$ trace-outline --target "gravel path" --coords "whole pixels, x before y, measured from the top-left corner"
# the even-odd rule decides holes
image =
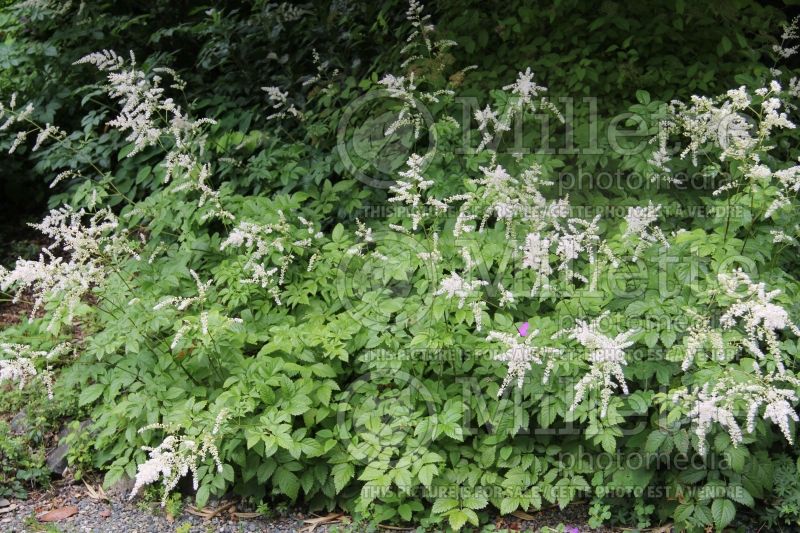
[[[253,519],[238,519],[227,512],[208,520],[184,511],[181,516],[169,521],[158,504],[154,504],[152,510],[141,507],[133,503],[97,500],[92,498],[84,487],[74,486],[61,486],[25,501],[10,501],[18,507],[12,511],[0,514],[0,531],[11,533],[57,531],[65,533],[91,532],[95,533],[152,533],[173,532],[187,522],[190,526],[187,532],[196,533],[218,532],[223,533],[253,533],[257,532],[286,533],[298,531],[304,524],[300,516],[276,519],[257,518]],[[36,519],[48,511],[71,506],[77,507],[78,512],[72,516],[49,524],[57,529],[46,530],[48,524],[40,522]]]
[[[26,501],[13,500],[9,503],[16,507],[11,511],[0,503],[0,531],[4,533],[40,532],[85,533],[171,533],[178,530],[184,533],[288,533],[298,532],[308,524],[303,521],[308,517],[297,513],[281,518],[239,518],[234,515],[235,508],[228,509],[210,520],[188,513],[185,508],[181,516],[169,521],[157,503],[148,508],[144,505],[122,501],[112,496],[110,501],[95,499],[83,485],[56,484],[47,492],[36,494]],[[587,508],[585,504],[570,505],[564,510],[550,509],[519,519],[512,517],[498,518],[493,522],[497,529],[509,528],[513,531],[539,531],[542,526],[572,525],[582,533],[592,531],[598,533],[615,531],[610,529],[591,530],[586,524]],[[77,507],[77,513],[69,517],[50,523],[39,522],[40,518],[47,512],[67,507]],[[326,533],[329,529],[325,526],[318,526],[313,533]],[[357,531],[342,526],[339,531]],[[391,529],[391,533],[404,530]]]

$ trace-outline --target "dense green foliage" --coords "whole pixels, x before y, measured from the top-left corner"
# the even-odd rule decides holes
[[[739,442],[720,423],[698,436],[691,402],[673,402],[674,392],[708,383],[756,380],[746,327],[721,328],[719,318],[740,301],[719,278],[742,266],[754,282],[763,282],[790,317],[800,317],[795,198],[771,217],[770,205],[785,192],[780,183],[753,177],[757,160],[776,174],[800,157],[795,128],[774,128],[738,159],[709,137],[700,159],[674,157],[671,173],[689,176],[688,186],[650,179],[663,170],[652,162],[661,120],[675,120],[665,103],[747,86],[753,105],[739,110],[757,127],[768,118],[756,89],[769,86],[776,63],[788,90],[793,60],[777,62],[773,50],[787,16],[781,9],[752,2],[557,2],[545,7],[526,2],[444,1],[428,7],[439,39],[453,39],[459,46],[434,45],[415,59],[402,49],[411,30],[404,3],[341,1],[304,3],[296,20],[284,5],[258,1],[200,5],[190,2],[23,2],[0,10],[0,101],[33,103],[32,123],[58,125],[66,134],[34,151],[32,138],[2,158],[3,196],[12,229],[64,203],[93,212],[107,205],[123,248],[103,230],[97,261],[107,275],[87,289],[73,310],[55,290],[33,320],[5,327],[0,339],[46,351],[66,340],[75,348],[36,362],[40,378],[51,365],[57,372],[53,403],[93,421],[70,461],[104,471],[107,485],[136,472],[167,434],[218,447],[220,466],[206,453],[197,470],[197,502],[230,492],[258,503],[301,505],[312,510],[340,508],[366,520],[439,529],[485,524],[491,515],[591,500],[591,525],[613,522],[642,527],[671,521],[691,531],[749,520],[775,527],[800,523],[797,449],[764,414]],[[536,277],[519,266],[531,221],[484,214],[515,193],[479,180],[499,164],[510,172],[519,196],[535,196],[521,176],[532,167],[548,202],[567,196],[581,219],[599,214],[603,248],[577,255],[574,267],[582,278],[553,273],[551,290],[530,294]],[[104,49],[114,50],[149,83],[161,75],[166,92],[192,120],[210,117],[184,144],[164,127],[155,142],[137,150],[126,132],[107,124],[119,114],[119,100],[108,96],[105,74],[76,60]],[[610,312],[602,331],[626,346],[627,396],[617,390],[605,409],[600,394],[590,393],[571,410],[577,385],[591,364],[578,335],[557,334]],[[500,114],[517,112],[510,84],[529,67],[566,124],[540,109],[518,113],[522,134],[483,150],[472,113],[488,104]],[[546,384],[540,366],[498,396],[508,368],[492,356],[504,350],[490,330],[514,336],[525,322],[540,332],[533,344],[564,351]],[[484,230],[457,234],[457,210],[444,214],[429,209],[412,225],[418,206],[389,201],[412,153],[427,154],[421,173],[434,184],[420,193],[424,199],[471,195],[463,208]],[[424,102],[420,136],[407,127],[385,138],[404,101],[387,97],[380,80],[388,73],[415,77],[414,97]],[[628,207],[661,204],[661,235],[641,250],[629,238]],[[734,353],[719,355],[706,345],[692,353],[692,312],[704,315]],[[784,323],[776,340],[792,388],[800,343]],[[457,272],[477,283],[462,304],[437,290]],[[266,252],[236,234],[243,220],[270,229]],[[20,463],[21,445],[0,423],[0,452]],[[5,493],[18,493],[40,465],[33,460],[30,473],[0,471],[2,478],[18,478]],[[761,367],[768,376],[783,369],[764,337]],[[173,152],[193,159],[165,184]],[[0,149],[7,153],[24,124],[0,132]],[[254,252],[259,266],[277,271],[252,284]],[[743,428],[748,403],[737,397],[736,414]],[[47,385],[35,380],[25,393],[42,397]],[[54,176],[68,169],[78,172],[50,188]],[[275,100],[261,87],[278,87],[288,97]],[[788,119],[797,122],[797,108],[786,104]],[[535,153],[515,155],[515,141]],[[578,230],[556,230],[562,240]]]

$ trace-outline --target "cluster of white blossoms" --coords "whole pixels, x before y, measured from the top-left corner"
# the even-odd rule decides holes
[[[514,226],[513,221],[515,217],[519,217],[526,206],[523,202],[522,195],[518,192],[520,180],[512,177],[502,165],[494,164],[487,167],[478,167],[482,174],[475,182],[483,188],[479,201],[488,203],[489,207],[484,209],[479,227],[479,231],[483,230],[490,216],[494,215],[498,222],[504,222],[506,226],[506,238],[514,238]]]
[[[434,292],[434,296],[444,295],[448,299],[458,298],[458,309],[463,308],[466,302],[470,299],[470,309],[472,313],[476,331],[480,332],[482,328],[483,312],[486,304],[483,298],[481,288],[489,285],[488,281],[481,279],[475,279],[473,273],[478,264],[472,257],[467,246],[461,246],[460,251],[464,265],[463,274],[453,271],[441,281],[438,289]]]
[[[528,67],[525,72],[518,72],[517,80],[511,84],[504,86],[502,90],[511,91],[511,96],[503,113],[494,110],[487,104],[485,108],[476,110],[473,115],[478,125],[478,130],[481,135],[481,140],[477,148],[478,153],[485,148],[496,150],[495,144],[503,133],[510,131],[512,123],[515,118],[523,114],[527,110],[534,112],[538,109],[537,105],[553,114],[560,122],[564,123],[565,119],[556,106],[544,97],[539,96],[547,91],[546,87],[538,85],[533,81],[534,73]],[[523,154],[517,154],[518,158]]]
[[[23,388],[29,379],[39,378],[45,386],[49,398],[53,399],[53,387],[52,374],[50,370],[50,362],[55,359],[69,352],[72,347],[67,343],[61,343],[49,351],[35,350],[29,345],[10,343],[1,343],[0,348],[9,359],[0,359],[0,381],[15,381],[19,383],[19,389]],[[43,361],[46,367],[42,370],[37,370],[36,361]]]
[[[698,451],[706,453],[706,437],[716,422],[725,429],[734,445],[741,443],[743,438],[741,426],[736,417],[746,412],[746,428],[748,433],[753,433],[759,412],[764,421],[776,424],[787,440],[792,443],[790,421],[800,421],[792,405],[798,401],[796,391],[800,381],[785,368],[777,332],[788,329],[800,337],[800,330],[791,321],[787,311],[772,301],[781,291],[767,291],[765,283],[754,283],[748,275],[741,270],[736,270],[731,273],[718,275],[722,295],[733,300],[720,317],[720,325],[723,330],[731,330],[740,325],[746,336],[730,346],[738,353],[741,346],[759,361],[769,363],[771,369],[769,373],[762,373],[759,362],[753,362],[753,374],[730,369],[719,379],[692,390],[684,388],[674,392],[673,402],[692,406],[687,415],[693,423],[699,443]],[[712,328],[706,319],[692,312],[697,323],[690,328],[685,341],[686,354],[682,367],[685,372],[698,354],[706,352],[718,361],[727,359],[726,345],[721,332]],[[766,344],[766,352],[761,348]]]
[[[564,123],[565,119],[556,106],[540,95],[548,91],[546,87],[538,85],[533,81],[534,74],[529,67],[525,72],[518,72],[518,76],[515,82],[503,87],[504,90],[510,90],[513,96],[505,116],[504,121],[508,126],[515,116],[522,113],[527,110],[534,112],[537,110],[537,102],[541,108],[546,109],[556,116],[559,121]]]
[[[551,239],[557,243],[555,253],[561,262],[556,270],[563,272],[567,281],[575,279],[587,284],[589,292],[596,290],[600,270],[597,259],[600,252],[604,255],[610,265],[616,267],[619,262],[607,244],[600,236],[599,224],[601,216],[597,214],[591,221],[578,218],[568,218],[565,225],[560,225],[556,220],[555,227],[556,231]],[[575,261],[579,259],[581,254],[585,254],[590,270],[590,279],[575,270]]]
[[[21,108],[17,108],[17,94],[13,93],[7,107],[0,101],[0,131],[4,131],[17,124],[23,127],[16,135],[7,153],[12,154],[27,141],[28,137],[32,131],[38,131],[32,151],[36,151],[42,146],[44,142],[51,138],[59,140],[64,138],[66,134],[63,130],[48,123],[42,128],[31,119],[35,109],[31,102]]]
[[[132,51],[129,61],[110,49],[83,56],[75,64],[91,64],[107,75],[107,93],[121,104],[121,109],[118,116],[107,123],[123,132],[129,132],[126,138],[134,147],[128,154],[128,158],[151,146],[164,146],[163,140],[169,139],[172,145],[162,161],[166,171],[164,179],[165,184],[174,178],[182,177],[185,181],[173,188],[173,192],[188,191],[199,191],[198,209],[208,205],[202,220],[214,217],[232,221],[235,217],[222,207],[219,193],[208,184],[212,171],[210,163],[201,163],[199,157],[203,151],[204,127],[217,123],[209,118],[192,119],[173,99],[166,96],[160,73],[168,74],[175,80],[171,87],[180,90],[184,88],[184,83],[171,68],[156,68],[151,75],[138,68]]]
[[[330,69],[330,62],[322,60],[320,55],[316,49],[312,49],[312,58],[316,69],[316,73],[307,77],[302,83],[302,87],[307,87],[312,85],[319,84],[321,88],[321,92],[325,94],[331,94],[332,86],[332,82],[340,73],[339,69]]]
[[[0,103],[0,120],[4,120],[0,126],[0,131],[4,131],[8,129],[16,123],[24,123],[28,121],[34,112],[34,106],[30,103],[26,104],[22,109],[18,109],[17,93],[13,93],[7,107],[4,104]]]
[[[38,131],[32,151],[36,151],[49,139],[63,139],[67,134],[61,129],[48,123],[43,127],[39,126],[30,119],[35,109],[31,103],[26,104],[23,108],[17,110],[17,94],[13,93],[10,99],[8,107],[5,107],[0,101],[0,120],[2,123],[0,126],[0,131],[5,131],[15,124],[19,124],[25,127],[29,128],[33,125],[33,130],[27,129],[20,130],[15,137],[8,151],[9,154],[13,154],[27,139],[31,131],[39,130]]]
[[[798,37],[798,22],[800,21],[800,17],[795,17],[791,22],[783,24],[783,30],[780,43],[773,45],[772,49],[779,59],[788,59],[797,53],[800,46],[796,45],[790,45],[790,41],[797,41]]]
[[[177,310],[182,311],[187,309],[191,306],[197,304],[204,304],[207,299],[207,292],[214,280],[210,280],[203,282],[194,270],[190,269],[189,272],[196,284],[197,290],[197,295],[190,297],[183,297],[169,296],[154,306],[152,310],[160,310],[169,307],[173,307]]]
[[[498,396],[501,396],[512,381],[516,380],[517,387],[522,387],[526,373],[532,369],[532,364],[544,366],[543,383],[547,383],[555,361],[553,357],[561,354],[562,350],[551,347],[542,347],[533,345],[533,339],[539,335],[539,329],[528,332],[525,337],[496,331],[491,331],[487,337],[487,341],[499,341],[506,345],[506,351],[495,355],[493,360],[504,362],[508,365],[508,372],[498,392]]]
[[[462,308],[468,298],[472,297],[480,287],[488,285],[488,282],[484,280],[470,280],[461,276],[457,272],[453,272],[441,281],[440,286],[433,295],[444,295],[449,299],[454,298],[458,298],[458,308]]]
[[[31,225],[49,238],[50,243],[42,249],[38,260],[18,260],[14,269],[10,271],[0,267],[0,290],[6,291],[16,287],[13,301],[18,302],[26,289],[32,289],[34,300],[31,318],[48,302],[55,305],[48,330],[55,331],[62,320],[70,322],[83,296],[94,287],[102,284],[109,272],[109,265],[126,259],[139,257],[125,233],[117,231],[119,223],[115,215],[107,208],[91,214],[82,209],[76,211],[67,205],[50,211],[40,223]]]
[[[397,180],[388,190],[394,195],[388,198],[389,203],[403,204],[408,207],[411,213],[412,231],[416,231],[427,212],[424,205],[432,205],[430,199],[427,203],[423,198],[424,192],[435,183],[425,178],[422,173],[426,163],[426,158],[413,153],[406,161],[407,169],[398,173],[402,179]],[[446,204],[443,209],[447,209]]]
[[[169,434],[156,448],[145,446],[141,448],[149,454],[149,459],[138,465],[134,486],[128,498],[133,499],[141,488],[163,478],[164,492],[161,504],[165,505],[170,492],[174,489],[180,479],[190,473],[192,474],[194,490],[198,490],[197,468],[209,458],[213,459],[218,472],[222,473],[223,467],[219,457],[219,452],[215,441],[219,438],[220,430],[227,412],[223,409],[217,416],[211,430],[203,433],[199,440],[183,435]],[[153,424],[140,429],[139,433],[155,429],[168,429],[162,424]]]
[[[407,45],[401,50],[401,54],[411,54],[404,61],[401,66],[404,68],[412,62],[419,59],[423,58],[423,53],[432,58],[437,57],[450,48],[458,45],[455,41],[442,39],[438,40],[434,38],[435,31],[435,27],[430,21],[430,14],[424,14],[424,5],[417,0],[409,0],[409,6],[406,12],[406,19],[412,25],[412,30],[407,39]],[[420,48],[425,51],[416,52],[414,51]]]
[[[210,163],[203,163],[196,172],[196,178],[187,179],[173,188],[173,192],[190,191],[197,191],[200,195],[197,204],[197,208],[203,208],[207,203],[212,208],[208,210],[201,216],[201,221],[214,217],[230,221],[235,220],[235,216],[231,213],[223,208],[219,191],[214,189],[207,184],[207,181],[211,175],[211,167]]]
[[[386,137],[392,135],[405,126],[410,126],[413,130],[414,139],[420,139],[427,119],[431,118],[422,104],[432,104],[440,102],[443,96],[452,96],[454,91],[447,89],[439,89],[432,91],[426,91],[419,88],[425,79],[416,77],[420,71],[413,68],[410,64],[421,59],[426,61],[426,71],[432,67],[440,72],[444,70],[448,63],[444,53],[450,48],[457,45],[453,40],[434,39],[435,27],[430,22],[430,15],[423,14],[424,6],[417,0],[410,0],[406,16],[412,27],[407,43],[400,51],[401,56],[406,56],[400,66],[408,72],[404,75],[386,74],[379,81],[390,96],[401,101],[401,107],[396,118],[385,130]],[[470,65],[452,76],[463,78],[464,73],[476,67]],[[441,119],[456,126],[458,122],[450,116],[446,116]]]
[[[501,132],[509,131],[510,127],[508,123],[500,118],[497,112],[495,111],[487,104],[484,109],[477,109],[473,114],[478,126],[478,130],[481,135],[481,141],[477,148],[478,152],[490,146]]]
[[[550,238],[542,236],[539,232],[528,234],[523,249],[523,256],[522,267],[533,270],[535,277],[534,282],[531,288],[531,296],[533,296],[540,290],[549,288],[550,275],[554,272],[550,262],[550,250],[552,242]]]
[[[446,299],[458,299],[458,309],[463,308],[467,301],[470,300],[470,308],[473,315],[476,330],[481,331],[482,327],[483,311],[486,304],[482,296],[481,287],[488,286],[490,282],[480,279],[474,279],[473,272],[479,264],[473,258],[467,246],[459,247],[464,266],[461,274],[454,270],[447,276],[442,279],[438,288],[433,295],[438,296],[444,295]],[[434,253],[438,254],[437,261],[440,256],[438,249],[438,233],[434,242]]]
[[[664,248],[669,248],[669,244],[660,228],[653,225],[658,219],[659,213],[661,209],[660,205],[654,206],[651,200],[647,206],[629,207],[628,212],[625,218],[627,225],[623,238],[633,236],[638,239],[637,243],[632,255],[632,262],[637,262],[640,255],[647,246],[659,242]]]
[[[722,273],[718,277],[720,284],[728,297],[733,298],[734,302],[730,305],[720,319],[721,326],[725,329],[732,329],[738,324],[742,325],[747,336],[741,341],[745,349],[760,360],[764,360],[769,353],[780,374],[785,372],[778,331],[788,329],[796,335],[800,337],[800,330],[790,319],[788,312],[782,307],[772,301],[780,292],[779,290],[767,291],[764,283],[754,283],[746,273],[739,269],[729,274]],[[762,343],[766,345],[766,355],[762,349]]]
[[[248,254],[244,268],[252,274],[250,278],[240,280],[241,283],[252,283],[267,289],[277,305],[281,305],[280,288],[284,283],[287,270],[296,258],[292,249],[311,249],[315,242],[323,237],[323,233],[316,229],[313,223],[302,217],[297,217],[302,227],[296,228],[288,223],[283,211],[278,210],[278,222],[269,224],[260,224],[244,221],[239,223],[230,233],[220,247],[222,251],[228,248],[247,248]],[[317,257],[316,253],[309,258],[309,269],[312,269]],[[281,256],[278,260],[274,260],[275,253]],[[301,234],[299,239],[297,233]]]
[[[267,116],[267,120],[280,119],[290,116],[294,117],[300,120],[304,118],[303,113],[296,108],[294,104],[288,101],[288,92],[274,86],[266,86],[260,88],[266,92],[271,106],[274,112]]]
[[[560,331],[553,335],[554,339],[565,335],[569,338],[576,341],[587,350],[586,357],[590,365],[589,372],[580,379],[575,388],[575,398],[569,410],[574,410],[584,399],[587,392],[591,390],[600,389],[601,418],[606,416],[607,411],[610,400],[615,390],[620,389],[623,394],[628,394],[628,390],[623,369],[626,363],[624,350],[634,343],[629,339],[637,330],[630,330],[611,337],[599,331],[601,323],[610,313],[605,312],[591,321],[577,320],[574,327]]]
[[[118,100],[122,107],[117,117],[109,121],[109,125],[129,133],[126,140],[133,143],[135,148],[128,154],[128,158],[147,147],[158,145],[163,135],[167,135],[173,138],[178,148],[185,147],[204,124],[214,124],[213,120],[205,118],[194,120],[190,119],[173,99],[165,97],[165,89],[161,86],[162,78],[157,74],[148,77],[146,72],[137,68],[135,57],[131,51],[129,62],[112,50],[104,50],[84,56],[74,64],[90,64],[106,74],[107,78],[109,95]],[[160,68],[159,72],[171,73],[174,77],[174,71]],[[169,117],[166,125],[162,124],[164,115]],[[176,80],[178,87],[182,86],[181,80]]]
[[[366,226],[358,217],[356,221],[357,228],[355,234],[357,240],[355,244],[349,248],[346,253],[350,256],[364,256],[366,251],[368,251],[368,255],[380,261],[385,261],[389,258],[372,245],[376,242],[372,229]],[[423,253],[418,254],[422,259]]]
[[[792,199],[800,192],[800,165],[794,165],[785,169],[777,170],[771,173],[771,177],[775,178],[780,186],[777,190],[775,198],[767,209],[764,215],[764,219],[772,217],[780,210],[786,207],[790,207]]]
[[[668,165],[671,155],[666,141],[671,133],[687,139],[686,147],[679,153],[681,158],[691,157],[692,163],[697,167],[700,154],[710,147],[720,151],[718,157],[719,161],[734,160],[741,164],[744,175],[754,181],[769,182],[772,172],[762,163],[760,152],[770,148],[768,141],[774,129],[793,129],[797,126],[789,119],[782,98],[784,92],[779,81],[771,81],[768,86],[757,89],[751,95],[745,86],[727,91],[724,95],[715,98],[692,96],[689,104],[675,100],[670,103],[667,119],[661,122],[659,131],[652,141],[657,143],[658,147],[651,156],[649,162],[657,172],[655,177],[668,177],[671,171]],[[733,180],[723,184],[712,193],[718,195],[737,186],[738,182]]]
[[[403,127],[412,126],[415,140],[420,138],[426,122],[426,115],[421,103],[438,103],[443,95],[450,95],[454,93],[449,90],[439,90],[432,92],[421,91],[418,87],[413,70],[406,76],[396,76],[392,74],[387,74],[377,82],[383,86],[390,96],[401,101],[401,107],[396,118],[384,131],[385,136],[391,136]]]
[[[480,167],[481,175],[473,180],[473,192],[456,195],[446,199],[441,203],[449,205],[458,201],[462,202],[453,232],[456,237],[463,233],[475,231],[482,234],[491,218],[505,226],[506,239],[510,242],[516,242],[517,234],[522,232],[526,235],[524,244],[518,248],[522,253],[522,269],[532,269],[535,277],[531,289],[531,296],[549,285],[549,279],[554,271],[562,272],[567,282],[576,279],[589,285],[589,290],[595,290],[599,273],[598,256],[602,255],[615,268],[619,262],[608,245],[600,236],[599,215],[589,220],[569,216],[570,208],[568,197],[549,201],[541,191],[541,187],[552,185],[551,181],[544,179],[540,165],[533,164],[514,178],[506,169],[493,161],[489,166]],[[591,267],[591,277],[584,276],[576,268],[576,262],[581,258]],[[552,254],[559,261],[555,268],[549,263]]]
[[[798,400],[796,388],[800,386],[800,380],[788,374],[763,374],[756,363],[752,373],[744,383],[730,372],[714,383],[705,383],[695,390],[681,389],[673,394],[673,402],[677,404],[688,404],[692,406],[687,415],[694,425],[694,432],[698,439],[698,451],[704,455],[707,450],[706,437],[716,422],[728,433],[734,447],[743,441],[742,429],[736,417],[739,413],[746,413],[745,427],[748,433],[753,433],[755,429],[756,419],[760,412],[763,420],[777,425],[789,443],[793,442],[790,425],[790,420],[798,422],[800,418],[791,405]],[[792,389],[778,385],[784,383],[791,385]]]
[[[721,332],[711,327],[709,323],[709,319],[700,315],[692,309],[687,309],[687,314],[693,319],[693,323],[688,328],[686,337],[684,338],[685,350],[684,359],[682,363],[682,370],[686,372],[694,361],[695,363],[698,355],[710,359],[720,362],[725,360],[726,356],[725,344]]]
[[[203,281],[195,271],[190,269],[189,273],[196,283],[197,295],[189,297],[169,296],[163,299],[153,307],[154,312],[167,308],[173,308],[178,311],[184,311],[194,306],[200,309],[198,325],[184,319],[182,324],[174,336],[169,349],[175,350],[186,335],[193,330],[199,330],[203,337],[209,337],[209,324],[211,313],[207,308],[208,292],[214,280]],[[230,318],[226,316],[219,315],[219,321],[229,326],[233,324],[240,324],[244,321],[240,318]]]

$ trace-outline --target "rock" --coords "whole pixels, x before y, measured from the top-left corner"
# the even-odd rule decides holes
[[[106,518],[110,517],[112,513],[111,512],[109,509],[105,509],[99,512],[99,516]]]
[[[65,471],[67,467],[67,455],[69,451],[69,447],[64,441],[71,431],[66,427],[58,434],[58,439],[59,445],[55,448],[48,451],[46,455],[46,464],[49,470],[54,474],[63,477]],[[88,419],[81,422],[79,430],[82,430],[92,423]]]
[[[10,506],[10,501],[4,498],[0,498],[0,508],[6,507]]]
[[[62,477],[68,465],[67,462],[67,454],[69,450],[68,446],[66,444],[62,444],[46,453],[46,464],[49,470],[54,474]]]
[[[110,499],[118,501],[126,501],[135,484],[135,480],[124,474],[122,477],[107,489],[105,489],[105,493]]]
[[[11,434],[17,436],[22,435],[27,433],[29,429],[28,418],[27,414],[23,409],[13,417],[9,423],[9,427]]]

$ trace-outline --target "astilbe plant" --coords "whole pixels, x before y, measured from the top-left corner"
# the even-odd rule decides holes
[[[0,291],[14,290],[16,302],[30,291],[34,298],[31,320],[43,309],[49,316],[48,331],[56,335],[62,323],[73,324],[78,306],[88,298],[98,298],[96,305],[117,320],[127,320],[139,336],[145,335],[124,307],[114,301],[120,285],[128,296],[128,308],[141,300],[131,292],[136,283],[129,275],[135,264],[152,264],[165,249],[162,243],[151,246],[145,261],[141,255],[148,246],[145,230],[129,231],[109,207],[97,210],[64,206],[50,211],[41,222],[33,225],[48,240],[38,260],[19,260],[13,270],[0,269]],[[107,73],[108,93],[123,106],[119,115],[108,125],[127,133],[133,149],[128,156],[155,146],[166,151],[163,161],[165,183],[178,179],[171,192],[198,192],[197,208],[204,209],[200,221],[212,216],[228,220],[234,216],[223,208],[219,193],[208,185],[212,165],[201,160],[204,150],[203,126],[214,122],[206,119],[191,120],[171,98],[166,97],[159,74],[152,75],[138,69],[133,54],[128,62],[110,50],[83,57],[77,64],[88,63]],[[166,488],[165,499],[181,477],[190,472],[196,473],[198,464],[210,457],[222,469],[215,441],[221,422],[222,413],[209,432],[197,440],[184,436],[168,435],[161,445],[148,449],[150,457],[138,474],[134,493],[144,485],[163,477]],[[159,313],[170,307],[180,313],[195,307],[198,317],[184,318],[169,346],[177,349],[183,337],[191,333],[201,338],[207,338],[215,326],[227,327],[242,320],[228,317],[209,306],[206,296],[212,282],[201,281],[197,273],[190,269],[197,286],[197,296],[169,296],[154,305],[151,312]],[[21,385],[35,377],[41,379],[52,397],[51,363],[69,349],[65,343],[49,351],[36,350],[27,345],[5,343],[3,353],[11,358],[0,360],[0,378],[18,381]],[[40,131],[35,144],[37,149],[48,137],[60,142],[61,131],[51,126],[39,127],[30,120],[32,105],[19,112],[13,97],[11,104],[2,111],[6,114],[5,129],[16,124],[32,125]],[[82,176],[80,172],[69,170],[56,175],[53,186],[66,179]],[[147,212],[146,201],[128,211],[127,216]],[[26,141],[27,131],[17,136],[17,144]],[[156,350],[146,337],[142,340],[152,352]],[[100,169],[90,163],[90,171],[102,174]],[[156,69],[176,77],[171,69]],[[96,204],[96,190],[88,202]],[[178,79],[173,89],[183,89]],[[146,429],[165,428],[159,425],[150,425]]]
[[[434,236],[428,247],[435,252],[424,254],[423,259],[445,265],[461,264],[442,276],[434,295],[456,300],[458,310],[469,303],[476,332],[481,330],[486,303],[481,290],[490,283],[478,276],[481,259],[470,252],[470,244],[492,239],[487,235],[492,227],[503,227],[506,239],[512,244],[522,234],[525,243],[514,246],[513,257],[521,258],[521,269],[512,268],[509,274],[516,279],[528,279],[529,271],[534,275],[529,291],[531,297],[550,287],[552,275],[558,274],[563,282],[584,284],[589,291],[597,290],[599,275],[605,266],[618,267],[619,259],[601,233],[599,215],[589,220],[571,216],[569,198],[547,200],[544,192],[553,182],[545,177],[540,165],[532,163],[515,177],[497,159],[496,142],[515,118],[540,106],[553,111],[553,106],[539,96],[547,90],[533,81],[534,74],[528,69],[520,74],[515,82],[503,88],[511,92],[511,104],[502,116],[488,107],[475,114],[481,139],[477,150],[490,156],[490,164],[479,167],[480,176],[470,177],[470,187],[446,197],[437,197],[434,193],[436,183],[424,175],[426,158],[417,154],[411,155],[392,188],[388,201],[406,206],[410,215],[410,227],[404,224],[390,224],[391,229],[406,234],[423,233]],[[572,332],[583,345],[591,350],[589,373],[578,382],[576,404],[582,400],[587,390],[597,388],[602,391],[601,415],[605,416],[612,391],[618,388],[627,393],[622,368],[625,363],[623,350],[633,344],[630,331],[611,338],[595,332],[598,318],[590,324],[579,320]],[[508,374],[500,389],[501,394],[514,377],[521,387],[525,370],[531,370],[531,363],[544,364],[542,356],[561,353],[560,347],[531,347],[529,337],[517,346],[512,334],[493,331],[486,340],[503,342],[509,350],[496,358],[509,364]],[[628,217],[628,230],[624,237],[623,250],[629,249],[630,236],[635,236],[634,258],[651,244],[668,245],[662,232],[654,225],[659,209],[651,205],[644,208],[631,208]],[[457,256],[443,257],[438,244],[450,211],[457,211],[451,232]],[[495,288],[501,296],[497,306],[504,306],[517,299],[517,295],[500,284]],[[408,103],[400,110],[395,125],[403,122],[408,112]],[[546,364],[545,377],[549,375],[554,365],[551,361]]]

